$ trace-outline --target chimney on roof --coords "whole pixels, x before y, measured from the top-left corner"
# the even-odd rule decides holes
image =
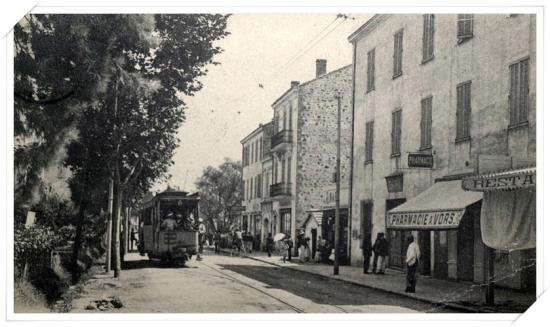
[[[323,59],[317,59],[316,62],[316,78],[326,74],[327,60]]]
[[[294,88],[299,86],[300,82],[298,81],[291,81],[291,88]]]

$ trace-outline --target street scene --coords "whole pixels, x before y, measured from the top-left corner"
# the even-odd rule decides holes
[[[296,14],[26,14],[14,28],[14,170],[13,297],[13,318],[29,313],[114,315],[131,313],[164,314],[260,313],[399,314],[525,313],[536,300],[537,283],[536,174],[537,45],[536,28],[539,17],[536,13]]]

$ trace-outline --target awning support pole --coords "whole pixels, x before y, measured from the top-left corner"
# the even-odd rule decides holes
[[[494,305],[494,249],[493,249],[485,245],[485,252],[484,250],[485,258],[484,272],[485,294],[485,303],[490,305]]]

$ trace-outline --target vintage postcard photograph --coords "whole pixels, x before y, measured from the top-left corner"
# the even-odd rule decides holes
[[[542,288],[538,255],[537,194],[537,113],[541,107],[542,7],[442,8],[423,7],[398,10],[332,8],[290,11],[196,10],[152,8],[87,12],[38,6],[19,17],[8,37],[9,95],[13,111],[13,220],[8,219],[8,305],[9,320],[128,317],[132,314],[170,315],[175,320],[229,314],[258,319],[294,318],[298,313],[329,314],[332,320],[351,314],[355,319],[416,317],[493,317],[511,314],[517,318],[535,304]]]

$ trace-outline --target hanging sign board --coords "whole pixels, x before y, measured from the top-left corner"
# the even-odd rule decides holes
[[[408,164],[409,168],[433,168],[433,155],[429,154],[412,153],[408,153]]]

